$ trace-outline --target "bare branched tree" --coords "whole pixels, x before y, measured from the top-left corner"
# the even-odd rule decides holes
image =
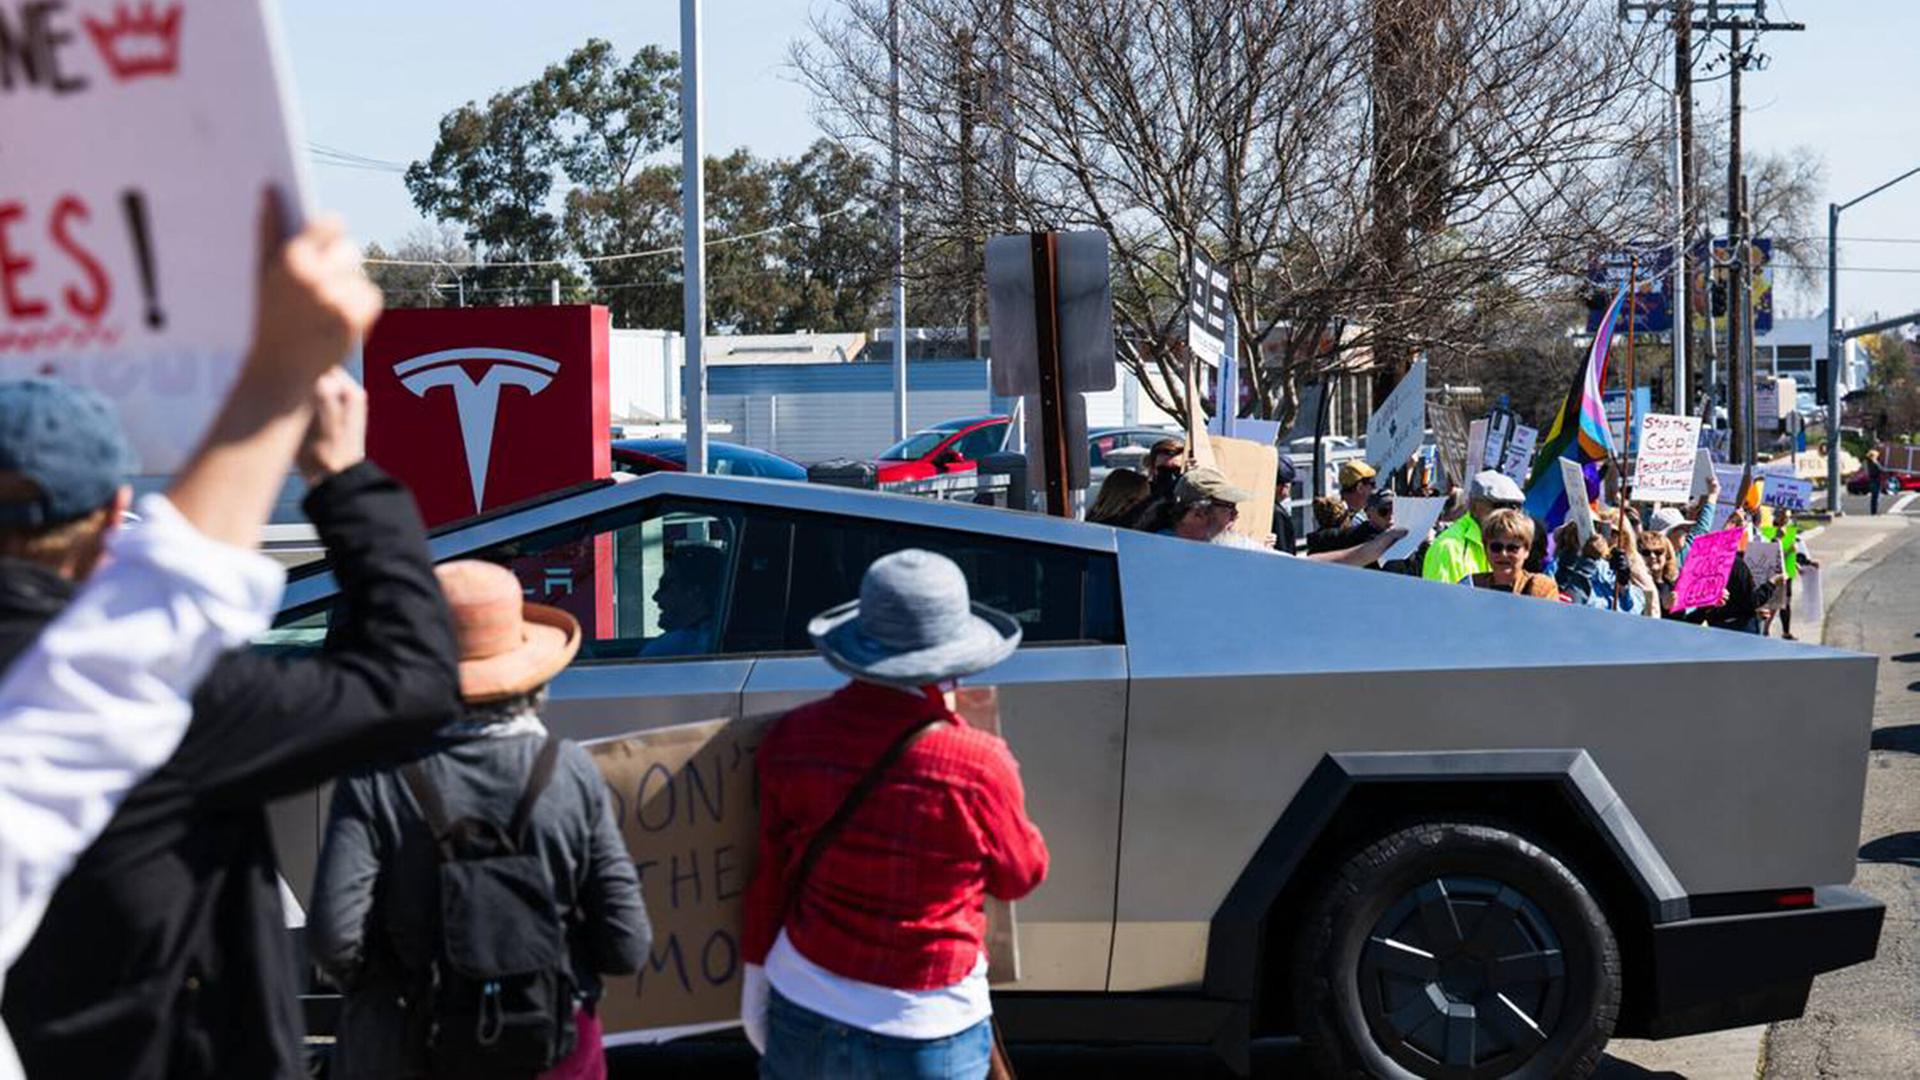
[[[1183,277],[1192,251],[1207,251],[1235,280],[1243,365],[1260,414],[1290,421],[1301,383],[1361,356],[1398,369],[1415,351],[1467,356],[1484,345],[1471,336],[1501,305],[1572,293],[1591,253],[1615,238],[1648,231],[1659,211],[1628,183],[1628,163],[1646,153],[1664,112],[1623,58],[1653,48],[1645,29],[1621,29],[1609,4],[1514,0],[897,0],[903,22],[899,104],[914,286],[977,296],[983,238],[1020,229],[1102,228],[1112,239],[1120,356],[1160,407],[1184,416],[1184,403],[1166,388],[1184,384]],[[816,40],[796,47],[792,63],[815,94],[821,123],[836,136],[884,155],[890,135],[888,0],[852,0],[815,20]],[[1324,347],[1343,324],[1345,358]],[[1274,334],[1263,365],[1257,343]]]

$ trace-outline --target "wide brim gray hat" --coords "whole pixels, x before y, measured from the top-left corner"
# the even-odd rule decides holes
[[[1688,525],[1688,521],[1680,511],[1670,507],[1661,507],[1654,510],[1648,517],[1648,527],[1650,531],[1663,534],[1680,527]]]
[[[863,578],[860,598],[827,610],[809,621],[808,632],[820,654],[837,670],[859,679],[905,688],[917,688],[975,674],[1002,662],[1016,650],[1023,634],[1019,623],[1008,614],[970,600],[964,575],[949,558],[924,550],[910,549],[877,559]]]
[[[1498,470],[1483,470],[1472,477],[1469,487],[1469,500],[1483,500],[1505,505],[1519,506],[1525,503],[1525,494],[1512,478]]]

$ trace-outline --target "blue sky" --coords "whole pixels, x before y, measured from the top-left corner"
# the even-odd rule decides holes
[[[461,104],[526,80],[593,35],[609,39],[625,54],[651,42],[678,49],[678,3],[672,0],[615,3],[610,0],[285,0],[282,13],[309,137],[318,144],[385,161],[408,162],[429,152],[440,115]],[[1847,200],[1920,163],[1920,114],[1902,49],[1920,37],[1920,3],[1909,0],[1771,0],[1770,18],[1807,21],[1808,31],[1767,35],[1760,47],[1772,64],[1746,77],[1747,144],[1763,149],[1814,147],[1826,160],[1830,197]],[[835,0],[706,0],[707,139],[714,152],[745,145],[761,156],[791,156],[817,137],[806,94],[786,69],[788,43],[808,34],[808,13]],[[1845,213],[1842,237],[1904,239],[1913,243],[1843,242],[1840,310],[1860,316],[1920,310],[1920,176]],[[314,169],[319,204],[344,213],[358,236],[384,241],[396,239],[419,222],[397,174],[319,164]],[[1825,296],[1783,294],[1785,314],[1804,314],[1823,306]],[[1724,82],[1702,88],[1707,102],[1723,94]],[[1908,271],[1886,274],[1853,267]]]

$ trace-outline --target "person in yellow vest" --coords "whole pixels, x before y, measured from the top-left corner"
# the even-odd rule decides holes
[[[1781,509],[1776,512],[1773,523],[1761,527],[1761,535],[1767,542],[1779,544],[1782,552],[1783,598],[1778,614],[1784,640],[1795,640],[1791,630],[1792,598],[1793,587],[1801,568],[1818,566],[1799,539],[1799,530],[1791,510]]]

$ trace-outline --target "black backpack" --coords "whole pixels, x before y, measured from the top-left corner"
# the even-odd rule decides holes
[[[573,1051],[575,982],[564,925],[547,868],[528,842],[529,821],[535,804],[552,777],[560,741],[549,736],[540,749],[524,791],[506,829],[472,816],[449,823],[440,793],[415,761],[401,771],[435,838],[438,854],[440,943],[426,973],[421,1002],[428,1060],[434,1075],[446,1077],[531,1076],[557,1063]]]

